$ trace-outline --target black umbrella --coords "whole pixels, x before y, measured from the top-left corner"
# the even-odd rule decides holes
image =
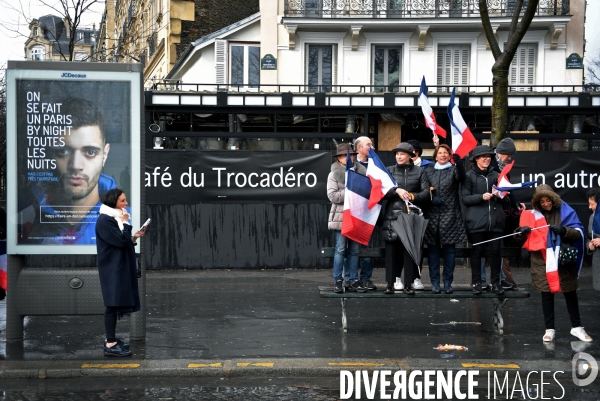
[[[423,240],[428,222],[423,216],[421,209],[409,202],[407,202],[407,213],[400,213],[397,220],[393,221],[391,226],[398,236],[408,252],[419,268],[420,273],[420,268]]]

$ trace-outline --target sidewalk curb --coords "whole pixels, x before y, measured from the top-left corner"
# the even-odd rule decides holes
[[[139,360],[131,359],[124,361],[105,360],[97,361],[0,361],[0,380],[15,379],[47,379],[125,377],[151,378],[160,377],[281,377],[337,377],[341,370],[355,371],[360,370],[374,371],[375,370],[405,371],[426,370],[479,370],[480,374],[488,371],[507,372],[525,372],[538,371],[555,372],[560,371],[571,375],[571,360],[517,360],[508,362],[504,360],[432,359],[407,358],[399,359],[351,359],[296,358],[294,359],[268,359],[202,360]]]

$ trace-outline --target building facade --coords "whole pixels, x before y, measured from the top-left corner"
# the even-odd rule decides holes
[[[428,155],[432,153],[431,131],[425,126],[417,95],[423,76],[429,86],[429,98],[439,124],[449,130],[447,111],[451,90],[456,87],[456,100],[467,123],[479,142],[490,141],[493,57],[482,29],[476,1],[394,0],[261,0],[259,12],[199,38],[187,45],[163,82],[159,82],[145,93],[146,115],[146,186],[157,194],[148,205],[148,215],[158,221],[179,222],[158,227],[160,231],[151,241],[148,267],[159,268],[330,267],[330,261],[319,257],[321,246],[332,246],[332,236],[326,225],[330,205],[323,188],[321,200],[299,196],[285,204],[265,195],[261,201],[238,198],[258,184],[250,179],[255,170],[244,171],[242,165],[247,158],[280,160],[277,151],[291,163],[284,172],[293,172],[304,157],[328,155],[338,144],[366,134],[371,137],[379,155],[387,166],[393,163],[391,151],[400,140],[418,139]],[[583,55],[584,0],[561,1],[541,0],[535,17],[519,48],[510,70],[509,119],[507,135],[515,139],[520,150],[514,170],[515,176],[545,174],[564,199],[585,213],[585,190],[591,182],[575,190],[572,180],[565,184],[554,179],[555,172],[542,170],[551,166],[544,151],[557,151],[556,160],[582,158],[581,165],[588,165],[599,149],[600,93],[590,92],[582,85],[583,69],[566,63],[570,55]],[[169,171],[182,178],[181,185],[196,171],[206,171],[206,177],[216,174],[214,168],[236,171],[227,177],[242,195],[219,192],[222,182],[212,183],[217,187],[215,199],[205,199],[208,189],[195,193],[186,186],[179,191],[157,185],[157,171]],[[492,25],[502,47],[505,43],[515,1],[501,0],[491,10]],[[240,167],[220,167],[220,160],[229,159],[239,150]],[[315,165],[313,173],[321,178],[329,168]],[[381,244],[379,233],[375,230],[373,245]]]
[[[258,0],[247,1],[242,4],[231,0],[220,1],[208,0],[185,1],[181,0],[107,0],[100,28],[99,42],[100,54],[98,61],[125,62],[139,62],[144,64],[144,75],[147,87],[156,82],[161,82],[169,72],[188,43],[211,32],[238,20],[258,10]]]
[[[29,25],[30,33],[28,38],[25,43],[24,52],[24,57],[29,60],[66,61],[70,59],[69,45],[71,38],[70,26],[66,20],[60,17],[53,15],[47,15],[31,21]],[[97,32],[94,27],[91,29],[85,28],[83,29],[77,29],[74,35],[73,61],[91,61],[95,49]]]

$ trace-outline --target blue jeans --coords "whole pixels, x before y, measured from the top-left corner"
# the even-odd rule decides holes
[[[362,258],[360,261],[360,279],[363,283],[364,282],[371,280],[371,278],[374,268],[374,260],[371,258]]]
[[[486,281],[486,275],[485,262],[485,258],[482,258],[481,261],[481,273],[482,283],[485,283]],[[506,277],[502,269],[500,271],[500,279],[505,281]]]
[[[347,238],[341,234],[341,231],[335,229],[334,233],[335,243],[335,250],[333,272],[334,281],[342,280],[343,275],[348,284],[358,280],[358,256],[360,244]]]
[[[443,282],[445,286],[452,284],[453,280],[453,274],[455,267],[456,248],[454,244],[446,244],[441,247],[437,245],[429,245],[429,250],[428,259],[430,279],[433,285],[440,285],[440,251],[443,258],[444,267],[443,272]]]

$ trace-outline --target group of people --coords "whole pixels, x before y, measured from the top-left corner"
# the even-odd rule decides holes
[[[509,280],[514,283],[508,261],[501,258],[501,237],[508,233],[516,234],[505,241],[525,243],[533,229],[520,224],[521,214],[526,212],[525,205],[511,192],[502,195],[494,188],[498,183],[500,173],[517,152],[513,139],[505,138],[493,149],[485,145],[477,146],[470,154],[471,167],[466,172],[465,159],[459,158],[447,144],[436,145],[433,155],[433,163],[420,159],[422,151],[418,143],[401,142],[393,150],[396,163],[386,168],[397,184],[386,193],[382,219],[382,232],[385,243],[386,295],[403,289],[406,294],[414,294],[420,283],[420,261],[414,259],[400,238],[401,225],[396,223],[401,213],[411,212],[407,205],[414,205],[423,211],[428,222],[423,241],[428,249],[428,261],[432,292],[451,294],[457,244],[468,241],[473,245],[470,259],[473,294],[478,296],[485,288],[485,265],[482,261],[483,250],[487,247],[490,270],[491,291],[502,296],[507,286],[502,284]],[[370,268],[359,276],[359,244],[343,236],[341,230],[345,185],[346,154],[350,151],[355,169],[359,174],[366,174],[365,168],[369,150],[373,145],[366,136],[356,139],[356,153],[347,142],[338,146],[328,179],[327,192],[332,205],[329,221],[329,229],[335,232],[334,281],[334,292],[376,290],[371,280],[372,260],[368,261]],[[583,232],[564,220],[560,205],[566,205],[548,185],[539,185],[531,202],[533,209],[545,218],[551,231],[568,244],[583,240]],[[531,251],[531,270],[533,287],[541,292],[546,331],[543,341],[554,340],[554,292],[559,292],[548,284],[546,263],[541,250]],[[560,290],[565,296],[572,326],[571,334],[583,341],[592,341],[581,325],[576,290],[579,270],[559,268]],[[600,245],[600,235],[589,241],[588,250],[592,251]],[[597,193],[590,197],[590,208],[595,207],[598,197]],[[404,268],[404,286],[399,278]],[[443,261],[443,272],[440,276],[440,262]]]

